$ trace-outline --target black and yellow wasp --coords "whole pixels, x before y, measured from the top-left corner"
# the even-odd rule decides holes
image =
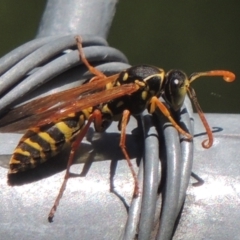
[[[219,70],[194,73],[189,77],[183,72],[179,70],[171,70],[165,74],[163,69],[147,65],[137,65],[112,76],[108,77],[89,64],[82,50],[81,37],[76,37],[80,57],[91,73],[95,75],[88,83],[81,86],[32,101],[11,110],[0,120],[0,132],[14,132],[28,129],[21,139],[10,160],[8,174],[10,175],[33,168],[42,163],[48,160],[53,156],[61,152],[67,142],[71,144],[71,150],[68,161],[65,177],[59,193],[49,214],[49,220],[51,223],[70,174],[69,169],[73,162],[74,153],[79,146],[92,121],[97,132],[105,131],[112,121],[119,121],[119,130],[121,131],[120,146],[132,173],[135,183],[134,196],[138,195],[139,191],[138,182],[125,146],[125,142],[126,136],[125,131],[130,115],[137,115],[141,113],[146,109],[152,114],[158,107],[178,131],[181,134],[187,139],[191,140],[192,136],[181,128],[172,117],[168,108],[174,111],[179,110],[183,103],[187,92],[193,101],[207,131],[208,139],[203,142],[203,147],[207,148],[211,147],[213,140],[212,133],[197,101],[195,93],[190,84],[197,78],[203,76],[221,76],[228,82],[235,80],[235,75],[228,71]],[[165,100],[165,104],[158,99],[161,97]]]

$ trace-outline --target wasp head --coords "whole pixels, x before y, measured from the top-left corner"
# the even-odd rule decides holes
[[[183,72],[179,70],[171,70],[165,75],[164,90],[164,96],[163,96],[166,101],[171,107],[172,109],[176,111],[180,109],[184,101],[186,93],[189,86],[189,81],[187,75]]]

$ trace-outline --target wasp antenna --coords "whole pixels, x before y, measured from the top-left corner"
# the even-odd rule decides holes
[[[207,149],[211,147],[213,143],[213,135],[209,125],[199,104],[197,98],[196,94],[193,88],[189,87],[188,90],[189,95],[193,102],[201,120],[206,130],[208,137],[208,139],[204,140],[202,143],[202,147]]]
[[[223,79],[227,82],[231,82],[235,80],[235,74],[229,71],[221,70],[213,70],[211,71],[195,73],[191,74],[189,78],[190,83],[194,81],[196,79],[203,76],[219,76],[223,77]]]
[[[204,126],[206,130],[208,137],[208,139],[204,140],[202,143],[203,148],[209,148],[212,146],[213,142],[213,137],[212,132],[210,128],[202,110],[198,102],[194,89],[189,86],[188,86],[187,90],[188,90],[189,95],[193,102]],[[190,84],[196,79],[203,76],[221,76],[227,82],[231,82],[235,80],[235,74],[229,71],[221,70],[211,70],[213,71],[201,72],[191,74],[189,78],[189,82]]]

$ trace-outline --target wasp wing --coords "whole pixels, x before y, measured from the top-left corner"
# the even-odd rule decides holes
[[[139,89],[138,85],[134,84],[127,84],[115,87],[102,91],[95,93],[89,94],[97,89],[93,90],[84,91],[85,95],[81,96],[80,100],[75,98],[79,96],[79,91],[76,87],[76,89],[67,90],[56,94],[32,101],[12,110],[5,116],[0,120],[0,132],[15,132],[27,129],[31,127],[37,127],[48,124],[48,123],[55,122],[67,116],[68,114],[78,112],[89,107],[95,106],[101,103],[107,102],[116,98],[133,93]],[[56,101],[56,96],[64,99],[60,103],[56,105],[60,101]],[[98,79],[95,84],[98,84],[98,90],[100,85]],[[68,94],[73,94],[69,98]],[[56,106],[52,107],[52,104],[55,104]],[[52,103],[51,104],[47,103],[48,101]],[[66,93],[67,97],[65,98]],[[43,105],[46,103],[46,106]]]
[[[87,83],[77,87],[60,92],[52,94],[48,96],[39,98],[28,102],[17,107],[12,109],[0,119],[0,128],[11,123],[15,122],[19,120],[38,113],[46,111],[51,108],[57,105],[61,108],[61,106],[78,98],[82,95],[91,94],[91,93],[105,89],[106,84],[110,82],[114,82],[120,74],[117,74],[112,76],[101,79]]]

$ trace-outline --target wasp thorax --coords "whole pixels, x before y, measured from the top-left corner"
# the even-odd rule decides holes
[[[164,98],[167,102],[175,111],[180,109],[184,101],[185,96],[189,85],[189,81],[187,75],[183,72],[179,70],[171,70],[166,74],[165,79],[165,83]]]

